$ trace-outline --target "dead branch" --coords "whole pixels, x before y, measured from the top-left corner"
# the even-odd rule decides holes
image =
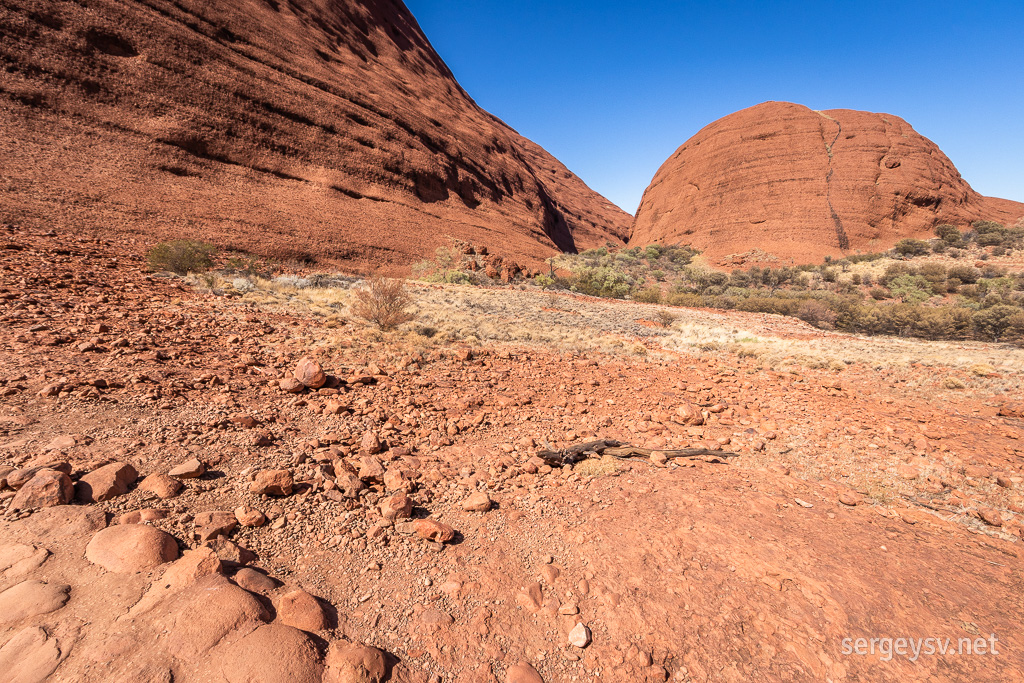
[[[620,459],[633,458],[651,458],[652,454],[657,454],[665,459],[710,457],[715,458],[726,458],[739,457],[738,453],[718,451],[702,448],[664,450],[640,448],[609,439],[603,439],[574,445],[561,450],[546,449],[537,453],[538,457],[551,467],[560,467],[576,463],[596,455],[609,455]]]

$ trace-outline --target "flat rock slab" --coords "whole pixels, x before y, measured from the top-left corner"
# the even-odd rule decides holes
[[[124,573],[146,571],[178,558],[178,547],[175,538],[158,529],[144,525],[131,524],[108,527],[96,534],[87,546],[85,555],[88,560],[110,571]]]
[[[60,662],[61,654],[56,639],[48,637],[45,631],[38,627],[29,627],[19,632],[0,649],[0,671],[5,683],[42,683],[54,672]]]
[[[0,625],[14,624],[30,617],[49,613],[61,608],[69,599],[70,586],[62,584],[51,584],[36,580],[26,580],[0,593]]]
[[[47,549],[25,544],[13,544],[0,547],[0,586],[23,577],[40,566],[46,561],[50,554]]]

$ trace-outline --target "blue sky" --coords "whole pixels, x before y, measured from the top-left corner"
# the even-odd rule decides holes
[[[1024,202],[1024,0],[974,0],[919,2],[829,2],[711,0],[700,3],[660,0],[629,3],[599,0],[405,0],[432,43],[476,102],[551,152],[592,187],[632,214],[656,170],[672,152],[703,126],[731,112],[768,100],[792,101],[817,109],[846,108],[897,114],[938,144],[977,191]]]

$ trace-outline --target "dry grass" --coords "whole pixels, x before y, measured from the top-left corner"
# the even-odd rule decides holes
[[[912,365],[935,368],[934,387],[948,389],[977,388],[980,383],[1009,390],[1018,388],[1024,368],[1024,349],[977,342],[930,342],[916,339],[860,336],[819,331],[796,319],[771,315],[678,308],[517,289],[490,289],[461,285],[427,285],[411,282],[405,284],[415,300],[410,309],[417,321],[391,334],[390,343],[421,349],[450,344],[487,345],[534,345],[572,353],[593,351],[617,355],[644,356],[655,362],[672,361],[681,355],[693,357],[733,355],[764,368],[782,370],[799,367],[838,370],[860,363],[879,370],[900,370]],[[231,282],[218,278],[211,289],[265,309],[322,319],[325,328],[345,327],[349,333],[358,332],[368,343],[381,341],[378,332],[352,317],[355,279],[338,278],[336,286],[310,287],[293,277],[270,280],[252,279]],[[677,317],[668,329],[641,323],[658,319],[662,314]],[[950,370],[960,374],[955,377],[964,387],[949,383]]]
[[[573,472],[581,475],[594,477],[612,474],[622,469],[622,465],[621,461],[611,456],[603,456],[599,458],[589,458],[573,465]]]

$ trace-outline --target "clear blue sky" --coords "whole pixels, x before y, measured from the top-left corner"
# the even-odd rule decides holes
[[[551,152],[592,187],[632,214],[656,170],[672,152],[703,126],[731,112],[768,100],[792,101],[817,109],[846,108],[897,114],[942,148],[974,188],[984,194],[1024,201],[1024,0],[936,0],[932,2],[713,0],[702,2],[645,0],[633,3],[593,0],[405,0],[431,41],[466,90],[479,104]]]

